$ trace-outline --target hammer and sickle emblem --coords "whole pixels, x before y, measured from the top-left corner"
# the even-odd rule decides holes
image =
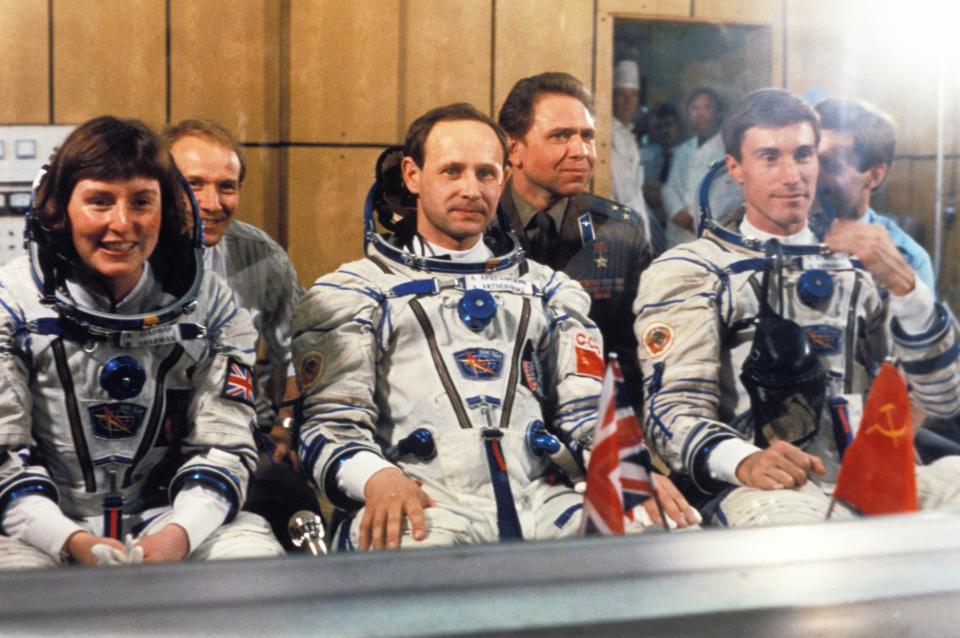
[[[885,426],[875,423],[868,427],[866,433],[870,434],[877,430],[882,435],[893,439],[896,446],[899,444],[898,439],[906,433],[909,426],[905,424],[898,428],[895,427],[891,413],[896,410],[896,406],[892,403],[888,403],[879,408],[879,412],[883,415],[886,422]]]

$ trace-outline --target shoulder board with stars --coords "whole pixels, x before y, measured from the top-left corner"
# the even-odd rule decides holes
[[[583,200],[584,205],[583,210],[635,225],[642,225],[641,216],[633,209],[623,204],[607,199],[593,195],[585,194],[580,196]]]

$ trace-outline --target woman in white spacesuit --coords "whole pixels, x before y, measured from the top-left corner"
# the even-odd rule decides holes
[[[87,564],[274,555],[283,553],[263,519],[239,510],[257,458],[252,440],[254,332],[247,313],[238,307],[222,280],[202,271],[200,224],[186,215],[184,193],[172,160],[153,133],[140,122],[101,116],[78,127],[64,142],[35,186],[35,200],[27,222],[29,253],[0,270],[0,568],[39,566],[68,562]]]

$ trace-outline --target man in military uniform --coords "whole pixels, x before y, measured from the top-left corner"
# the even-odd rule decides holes
[[[580,282],[591,296],[590,318],[601,328],[606,352],[617,352],[628,385],[635,391],[634,402],[638,404],[640,383],[636,361],[636,340],[633,334],[631,305],[636,293],[640,273],[651,261],[650,247],[639,215],[627,207],[612,201],[591,195],[587,191],[593,173],[596,155],[592,97],[580,81],[567,73],[550,72],[522,79],[513,87],[499,112],[499,122],[508,134],[510,145],[509,161],[513,172],[500,200],[523,247],[532,259],[561,271]]]

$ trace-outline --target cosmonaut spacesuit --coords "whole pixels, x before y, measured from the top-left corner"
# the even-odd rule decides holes
[[[742,211],[719,224],[708,219],[699,239],[663,255],[643,274],[635,308],[639,352],[646,388],[644,424],[648,441],[674,472],[686,475],[702,495],[700,502],[709,521],[734,526],[823,520],[825,497],[835,483],[842,452],[860,420],[864,395],[885,356],[895,357],[911,391],[912,402],[930,415],[950,415],[960,409],[960,363],[954,318],[939,304],[922,334],[908,334],[889,311],[890,295],[876,286],[871,275],[855,260],[822,251],[811,231],[809,245],[775,246],[739,234]],[[773,440],[785,440],[824,460],[826,476],[809,475],[814,483],[795,490],[756,490],[716,479],[708,460],[720,442],[736,437],[765,449]],[[922,509],[960,504],[960,464],[955,456],[918,468],[918,493]]]
[[[76,281],[56,275],[55,259],[38,247],[37,235],[46,232],[28,220],[31,252],[0,269],[0,522],[0,567],[37,566],[55,563],[67,538],[81,528],[97,536],[149,534],[172,522],[186,529],[193,559],[229,558],[283,554],[265,522],[256,515],[238,511],[257,460],[250,427],[254,419],[252,370],[256,335],[247,313],[238,307],[228,287],[214,275],[203,272],[197,231],[193,254],[183,256],[183,287],[172,295],[147,261],[137,287],[114,308]],[[40,496],[55,502],[61,513],[35,500]],[[175,510],[170,503],[181,498],[186,506]]]
[[[577,282],[544,266],[525,260],[514,235],[493,230],[474,248],[490,258],[464,261],[423,256],[423,245],[414,237],[410,249],[382,237],[374,226],[373,209],[380,196],[375,184],[366,206],[366,256],[316,280],[294,315],[294,359],[304,398],[300,453],[302,463],[324,493],[340,509],[349,513],[338,528],[336,545],[342,550],[356,546],[363,488],[349,485],[357,453],[385,456],[421,485],[437,505],[426,509],[428,536],[417,546],[570,536],[579,528],[582,496],[548,472],[552,457],[577,472],[570,450],[586,443],[594,425],[603,367],[601,334],[588,319],[589,298]],[[409,528],[403,529],[402,546],[414,544]]]

